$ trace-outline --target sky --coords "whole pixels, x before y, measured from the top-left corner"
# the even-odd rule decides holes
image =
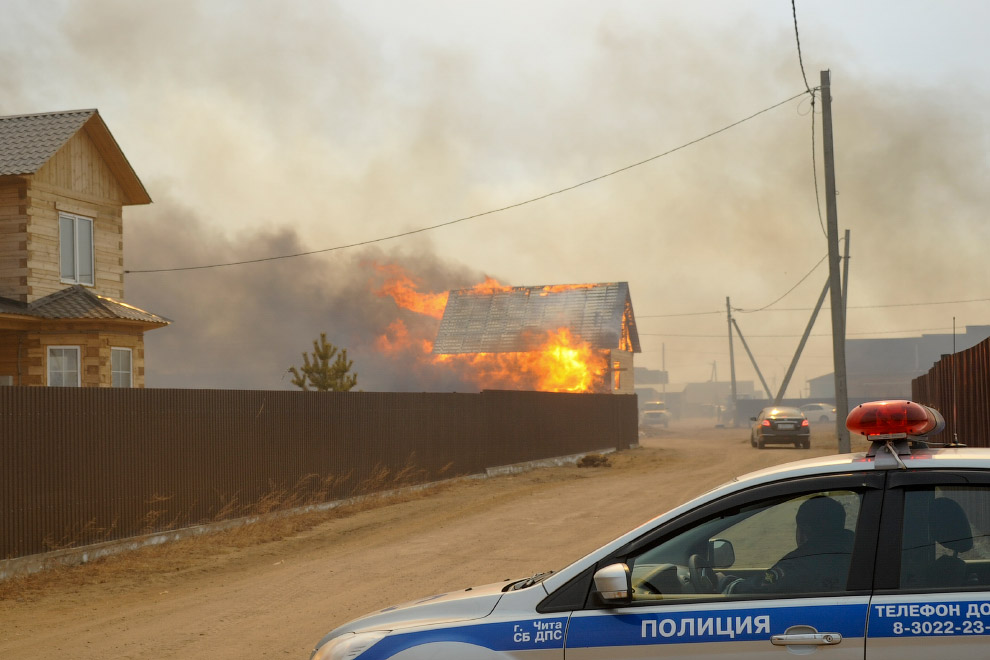
[[[434,326],[378,294],[384,266],[401,266],[424,292],[470,287],[488,276],[512,286],[628,281],[643,350],[635,364],[669,371],[671,384],[729,379],[726,298],[770,386],[779,386],[827,276],[823,161],[820,100],[812,107],[799,60],[790,1],[609,1],[234,1],[7,0],[0,35],[0,115],[97,108],[155,203],[124,209],[125,268],[132,271],[182,268],[359,245],[296,258],[200,270],[128,273],[124,300],[174,321],[145,335],[148,387],[292,389],[286,371],[322,332],[352,358],[361,390],[464,391],[462,380],[405,366],[382,354],[379,339],[398,318],[427,335]],[[798,2],[797,16],[804,73],[811,88],[830,70],[839,232],[850,231],[848,337],[908,337],[990,323],[988,141],[990,122],[982,108],[990,93],[989,5],[982,2]],[[816,323],[787,395],[804,394],[809,379],[832,372],[830,316],[826,308]],[[737,343],[736,378],[755,381],[755,373]],[[479,214],[476,218],[390,240],[375,240]],[[755,114],[754,118],[692,145],[696,140]],[[577,187],[572,186],[649,159],[643,164]]]

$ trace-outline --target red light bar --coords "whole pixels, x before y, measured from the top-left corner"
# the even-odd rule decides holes
[[[939,421],[934,411],[918,403],[900,400],[867,402],[852,410],[846,419],[846,426],[850,431],[868,436],[902,437],[907,436],[922,436],[936,429]]]

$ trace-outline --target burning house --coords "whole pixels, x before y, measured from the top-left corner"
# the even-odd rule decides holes
[[[634,393],[633,355],[641,350],[628,283],[609,283],[521,287],[483,286],[449,292],[432,352],[438,362],[467,364],[479,374],[479,381],[489,388],[531,389],[549,391]]]

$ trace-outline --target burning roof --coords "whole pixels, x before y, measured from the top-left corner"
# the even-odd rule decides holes
[[[438,354],[491,353],[522,352],[539,350],[547,334],[566,327],[576,340],[586,343],[593,349],[619,349],[631,352],[641,352],[640,344],[627,282],[612,283],[450,290],[432,353]]]

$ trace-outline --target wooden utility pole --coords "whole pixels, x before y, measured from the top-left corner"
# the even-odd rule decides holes
[[[832,123],[831,116],[830,71],[821,71],[821,79],[825,189],[826,202],[830,297],[832,330],[835,397],[836,401],[836,427],[839,453],[848,453],[851,449],[849,433],[845,426],[845,421],[849,411],[845,351],[845,325],[843,295],[843,289],[840,279],[841,259],[839,255]]]
[[[728,327],[729,349],[731,388],[731,411],[732,427],[735,428],[739,421],[737,412],[738,408],[737,389],[734,359],[733,336],[733,321],[731,311],[730,299],[727,295],[726,300]]]

